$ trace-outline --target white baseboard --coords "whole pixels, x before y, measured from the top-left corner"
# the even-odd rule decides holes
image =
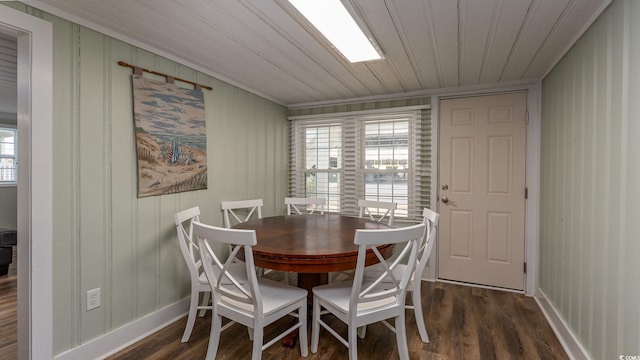
[[[591,359],[587,351],[573,332],[568,326],[560,314],[550,301],[544,292],[540,288],[534,296],[534,298],[559,340],[570,359],[577,360],[589,360]]]
[[[154,312],[112,331],[79,346],[64,352],[55,356],[55,360],[72,360],[103,359],[152,334],[187,315],[189,304],[189,297]]]

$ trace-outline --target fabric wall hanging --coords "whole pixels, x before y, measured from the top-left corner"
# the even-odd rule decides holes
[[[207,159],[205,114],[203,93],[199,88],[195,90],[182,88],[174,84],[150,80],[134,73],[132,77],[133,93],[133,105],[135,124],[138,184],[138,198],[203,189],[207,189]]]

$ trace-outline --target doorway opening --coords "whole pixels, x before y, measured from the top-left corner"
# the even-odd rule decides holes
[[[22,155],[18,170],[17,203],[17,225],[18,237],[17,241],[18,313],[18,359],[45,359],[53,358],[52,327],[53,314],[52,303],[52,173],[52,45],[53,32],[51,23],[3,5],[0,14],[0,32],[17,37],[17,126],[20,139],[17,152]]]

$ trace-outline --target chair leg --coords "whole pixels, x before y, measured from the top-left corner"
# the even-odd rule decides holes
[[[214,360],[216,356],[219,343],[220,334],[221,330],[222,317],[214,313],[212,317],[211,328],[210,332],[209,343],[206,355],[206,360]]]
[[[366,334],[367,326],[368,325],[364,325],[364,326],[359,327],[357,332],[360,339],[364,339]]]
[[[252,360],[261,360],[263,341],[263,328],[264,327],[257,323],[253,330],[253,337],[252,356]]]
[[[404,314],[395,317],[395,330],[396,334],[398,351],[400,360],[409,360],[408,346],[407,342],[405,322]]]
[[[348,345],[349,356],[349,360],[357,360],[357,337],[358,329],[355,327],[350,325],[348,328]]]
[[[315,295],[313,300],[312,321],[312,325],[311,348],[311,352],[316,353],[318,349],[319,341],[319,330],[320,306],[318,301]]]
[[[204,292],[203,299],[201,303],[201,306],[207,306],[209,302],[210,294],[210,292],[206,291],[208,292]],[[206,313],[207,309],[201,309],[199,313],[200,318],[201,317],[204,317]]]
[[[197,313],[198,302],[199,298],[199,293],[196,289],[196,291],[192,291],[190,300],[190,304],[188,316],[187,321],[181,342],[188,342],[194,326]]]
[[[412,292],[412,301],[414,309],[414,313],[416,320],[416,322],[422,342],[429,343],[428,335],[426,329],[424,317],[422,309],[421,295],[420,286],[419,282]]]
[[[308,351],[307,328],[307,305],[306,298],[301,307],[299,308],[298,313],[299,321],[301,325],[298,330],[301,356],[306,358],[308,355]]]

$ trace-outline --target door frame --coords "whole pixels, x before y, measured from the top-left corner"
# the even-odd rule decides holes
[[[539,240],[540,156],[541,127],[540,114],[541,84],[539,82],[534,84],[518,85],[507,87],[498,87],[481,90],[473,90],[442,93],[431,97],[432,120],[431,157],[432,164],[437,164],[432,170],[431,195],[430,202],[437,212],[439,205],[437,198],[439,183],[439,162],[440,100],[444,99],[501,94],[513,92],[526,91],[528,119],[526,139],[526,175],[525,180],[528,191],[528,196],[525,206],[525,260],[527,264],[527,270],[525,276],[525,294],[529,296],[535,295],[538,287],[539,254],[538,250]],[[433,251],[429,260],[430,264],[436,264],[436,266],[430,267],[428,277],[432,279],[438,279],[437,268],[437,251]],[[436,246],[440,245],[437,241]]]
[[[17,36],[17,81],[18,85],[17,120],[19,137],[18,150],[20,161],[18,168],[18,189],[17,214],[18,240],[17,250],[18,298],[17,320],[18,359],[53,359],[53,345],[52,244],[53,238],[52,215],[52,186],[53,182],[52,149],[52,67],[53,31],[51,23],[3,5],[0,14],[0,26]]]

